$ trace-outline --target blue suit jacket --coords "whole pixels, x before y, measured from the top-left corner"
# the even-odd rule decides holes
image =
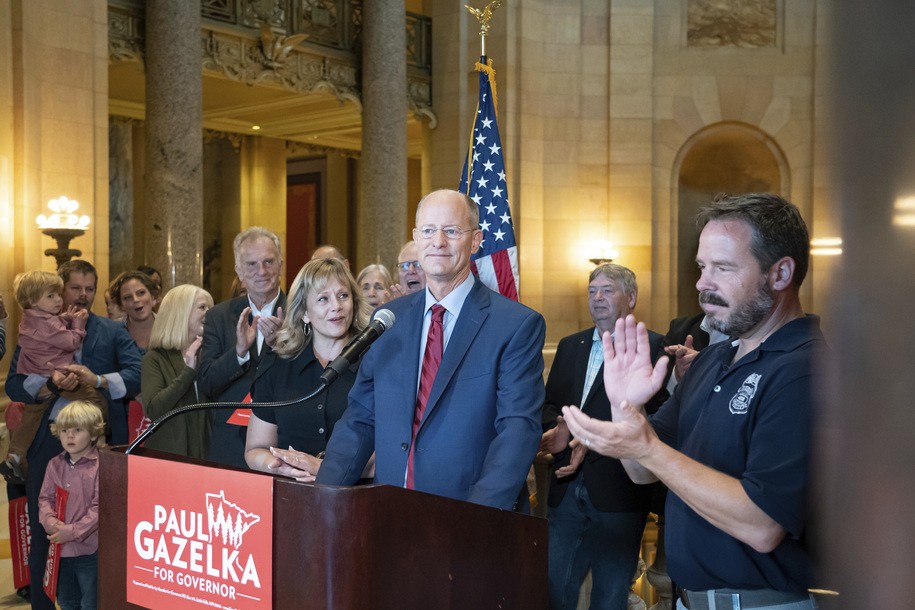
[[[107,390],[101,390],[109,402],[109,422],[113,444],[127,443],[128,435],[127,411],[128,397],[137,396],[140,392],[140,378],[142,358],[138,347],[122,323],[98,316],[90,312],[81,352],[81,363],[98,375],[119,373],[124,382],[127,391],[126,398],[112,400]],[[17,346],[11,365],[6,384],[6,392],[12,400],[27,403],[36,403],[35,398],[22,386],[28,376],[16,373],[19,351]],[[39,431],[40,436],[47,426],[43,426]]]
[[[432,388],[416,440],[414,471],[415,490],[505,509],[515,507],[540,440],[540,407],[544,400],[543,368],[544,320],[539,313],[495,293],[476,281],[457,319]],[[362,359],[355,385],[349,394],[349,405],[331,438],[316,482],[348,486],[357,482],[373,450],[376,454],[376,483],[403,486],[412,433],[420,358],[419,354],[425,301],[425,290],[386,304],[396,317],[396,324],[374,343]]]

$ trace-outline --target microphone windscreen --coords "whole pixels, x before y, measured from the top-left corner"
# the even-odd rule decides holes
[[[379,309],[374,313],[373,320],[379,321],[383,325],[385,330],[390,329],[394,325],[395,319],[395,315],[390,310],[386,309]]]

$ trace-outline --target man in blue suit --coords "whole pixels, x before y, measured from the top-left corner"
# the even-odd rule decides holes
[[[373,451],[376,455],[375,481],[504,509],[527,507],[526,477],[538,447],[540,435],[540,407],[544,400],[543,367],[544,320],[539,314],[486,288],[471,274],[470,259],[482,241],[477,205],[461,192],[442,190],[427,195],[418,206],[414,236],[419,248],[419,260],[428,280],[425,290],[394,300],[386,306],[396,315],[397,323],[378,339],[362,360],[356,382],[350,393],[348,409],[336,427],[315,482],[347,486],[356,483]],[[439,343],[428,332],[435,324],[433,310],[439,311],[443,347],[440,364],[430,375],[426,345]],[[422,408],[417,408],[422,395],[427,396]]]
[[[67,367],[68,371],[50,372],[50,378],[37,375],[16,374],[19,350],[14,353],[5,389],[11,400],[31,404],[43,402],[63,390],[74,390],[79,383],[95,386],[109,401],[109,421],[112,443],[118,444],[126,443],[128,434],[126,397],[140,394],[141,355],[137,346],[122,323],[98,316],[90,312],[83,343],[75,363]],[[67,401],[59,398],[45,413],[43,421],[27,453],[28,467],[26,486],[30,524],[32,534],[29,561],[32,586],[30,599],[33,608],[54,609],[54,604],[46,596],[41,586],[49,543],[38,519],[38,498],[48,461],[63,451],[60,441],[50,433],[49,424]],[[63,264],[57,271],[64,281],[63,306],[91,310],[97,287],[97,271],[88,261],[74,260]]]

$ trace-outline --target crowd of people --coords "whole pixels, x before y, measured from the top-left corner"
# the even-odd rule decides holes
[[[471,272],[471,258],[482,242],[477,203],[455,190],[428,193],[418,205],[413,239],[402,246],[395,269],[398,282],[383,264],[371,264],[354,276],[344,255],[332,244],[318,247],[284,293],[279,284],[284,264],[279,237],[260,226],[241,231],[233,242],[236,278],[231,297],[217,304],[204,288],[185,284],[166,289],[158,272],[149,266],[119,274],[105,292],[108,318],[92,314],[99,274],[87,260],[63,263],[56,274],[35,270],[18,275],[13,291],[23,314],[5,392],[26,407],[1,469],[11,489],[26,494],[32,535],[29,563],[32,583],[41,583],[49,544],[62,544],[58,602],[62,608],[94,607],[97,582],[98,523],[97,444],[127,444],[145,424],[181,406],[208,401],[260,403],[298,399],[317,387],[326,368],[369,323],[374,309],[389,308],[398,322],[332,384],[294,408],[253,408],[247,416],[234,408],[190,412],[169,421],[144,443],[148,448],[317,483],[352,486],[364,478],[502,509],[528,510],[527,474],[538,451],[554,456],[548,499],[550,606],[576,609],[582,581],[592,572],[591,608],[625,609],[648,511],[666,515],[669,570],[684,608],[813,608],[808,591],[815,577],[805,539],[811,424],[811,355],[824,344],[815,316],[804,315],[797,294],[808,264],[809,235],[795,206],[772,194],[727,197],[708,206],[700,216],[698,301],[704,313],[673,320],[665,337],[634,320],[638,289],[635,273],[620,264],[600,264],[588,276],[588,305],[594,326],[560,340],[546,384],[543,379],[545,322],[540,314],[485,287]],[[53,492],[65,478],[72,489],[65,520],[56,516]],[[30,590],[33,608],[54,608],[39,586]],[[7,311],[0,298],[0,357],[5,349]]]

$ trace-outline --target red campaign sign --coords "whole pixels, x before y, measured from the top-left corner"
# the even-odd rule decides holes
[[[10,500],[8,517],[11,536],[10,544],[13,576],[13,584],[15,589],[19,589],[30,584],[30,574],[28,564],[28,559],[30,544],[30,527],[27,509],[27,497],[22,497]]]
[[[189,609],[212,608],[239,610],[272,608],[273,479],[262,475],[132,455],[128,459],[127,565],[127,601],[149,608]]]
[[[46,594],[51,601],[56,601],[57,586],[58,582],[60,558],[60,542],[50,544],[46,561],[45,570],[43,581],[43,588]],[[66,522],[66,508],[69,492],[60,487],[57,487],[55,497],[55,509],[57,518],[62,522]]]
[[[128,443],[131,443],[150,426],[151,420],[145,416],[142,405],[137,399],[131,399],[128,405]]]
[[[228,424],[243,426],[248,426],[251,414],[251,408],[239,408],[234,411],[227,421]],[[252,398],[250,392],[248,392],[242,401],[244,403],[252,403]]]

